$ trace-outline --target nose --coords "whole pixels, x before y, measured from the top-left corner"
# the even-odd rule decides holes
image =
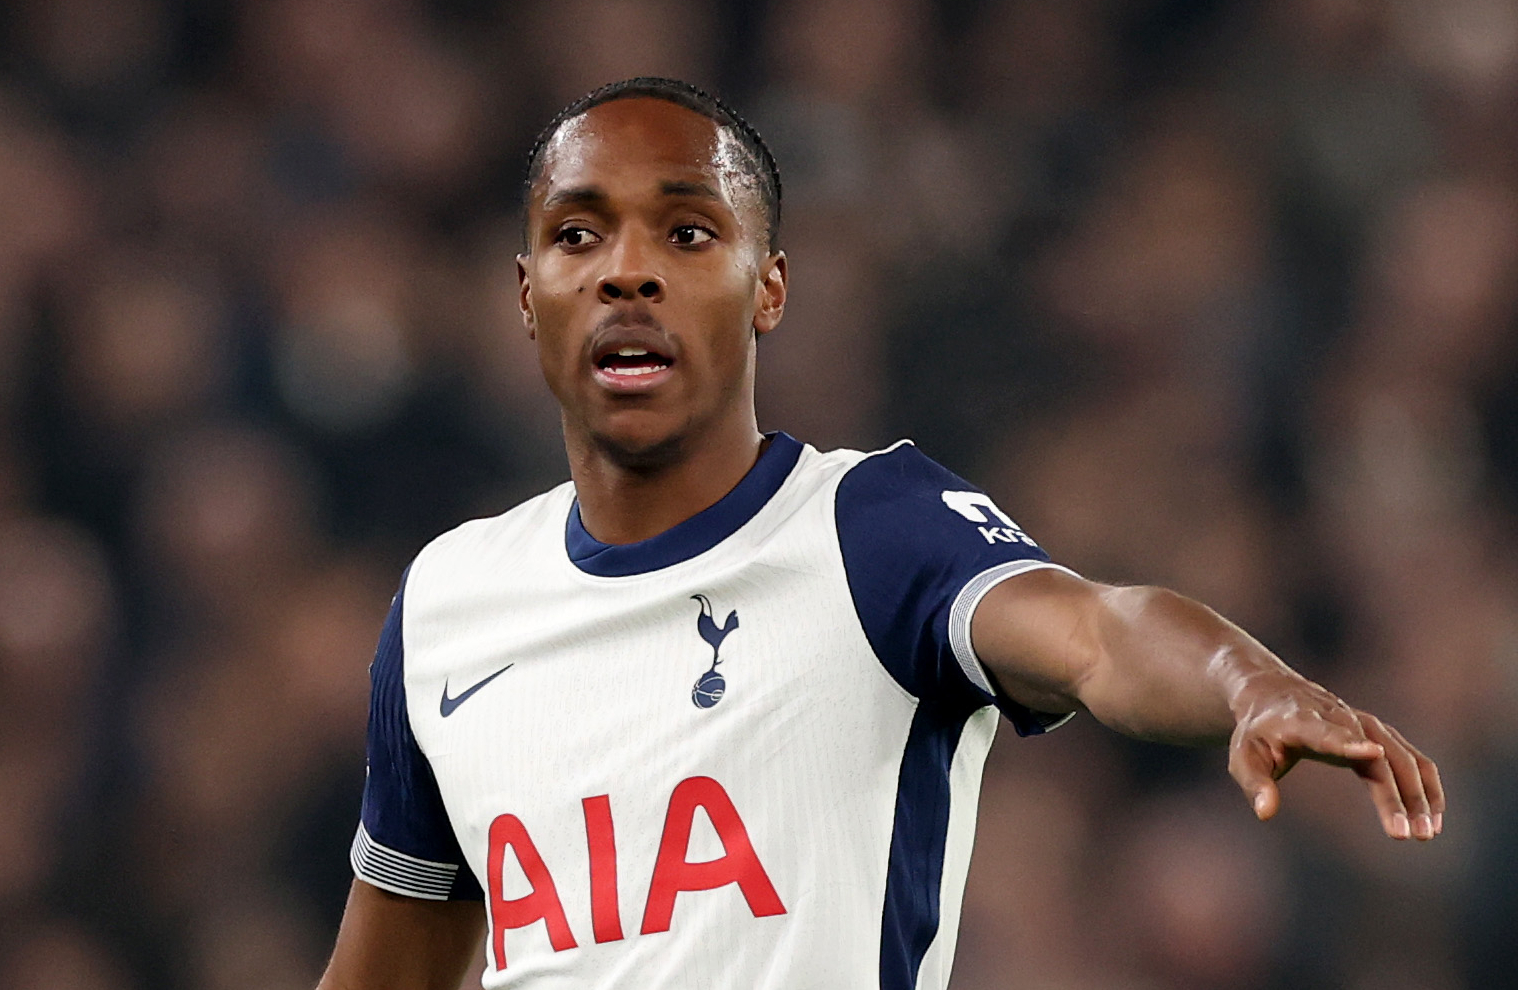
[[[625,241],[612,254],[610,268],[598,279],[597,290],[600,301],[606,303],[622,299],[641,299],[653,302],[663,301],[666,286],[663,278],[648,265],[646,255]]]
[[[664,282],[658,276],[646,273],[629,273],[603,276],[598,283],[598,295],[603,303],[618,299],[638,297],[655,302],[662,300],[664,293]]]

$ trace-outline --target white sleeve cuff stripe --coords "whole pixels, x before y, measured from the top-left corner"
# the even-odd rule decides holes
[[[431,900],[447,900],[459,869],[458,865],[427,861],[392,849],[374,841],[361,822],[350,851],[350,860],[355,876],[379,888],[402,895]]]
[[[1054,563],[1036,560],[1019,560],[995,566],[975,576],[960,591],[952,605],[949,620],[949,639],[956,658],[965,674],[973,684],[989,694],[995,693],[989,679],[974,649],[971,636],[971,620],[977,607],[986,594],[997,585],[1010,578],[1036,569],[1055,569],[1074,575],[1073,571]]]
[[[399,894],[428,900],[446,900],[452,888],[452,881],[425,882],[395,872],[387,868],[382,858],[377,857],[371,853],[367,858],[353,857],[354,876],[380,888]]]
[[[409,880],[422,887],[444,882],[452,883],[452,874],[440,873],[432,873],[421,871],[398,864],[379,850],[367,849],[360,852],[360,860],[374,870],[382,870],[388,875]]]
[[[392,893],[420,900],[437,901],[441,902],[449,900],[449,891],[418,887],[406,881],[393,879],[376,872],[356,869],[355,877],[373,886]]]

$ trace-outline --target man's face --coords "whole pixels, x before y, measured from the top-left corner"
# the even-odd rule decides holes
[[[654,98],[628,98],[605,103],[565,123],[544,151],[542,176],[532,189],[527,218],[529,251],[518,258],[520,301],[525,323],[536,340],[543,372],[563,409],[567,440],[588,442],[628,464],[650,464],[676,455],[687,438],[723,425],[753,428],[752,393],[755,337],[778,324],[785,300],[784,255],[768,255],[760,194],[735,136],[701,114]]]

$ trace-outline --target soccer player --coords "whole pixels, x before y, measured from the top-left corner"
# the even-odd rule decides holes
[[[782,433],[760,434],[753,401],[756,342],[782,320],[788,260],[777,248],[781,182],[760,136],[720,102],[680,82],[639,78],[580,99],[552,121],[529,160],[525,250],[518,260],[521,312],[561,411],[572,481],[494,518],[466,523],[423,548],[401,581],[373,663],[366,793],[352,857],[356,878],[323,988],[454,990],[485,936],[486,987],[765,990],[943,987],[947,983],[975,820],[980,771],[1000,712],[1021,735],[1046,732],[1080,709],[1137,738],[1229,745],[1229,770],[1262,820],[1278,811],[1277,780],[1303,757],[1340,765],[1361,776],[1389,837],[1430,839],[1441,830],[1444,802],[1436,768],[1393,728],[1298,675],[1244,632],[1201,605],[1163,589],[1098,585],[1056,565],[988,496],[903,442],[880,452],[818,451]]]

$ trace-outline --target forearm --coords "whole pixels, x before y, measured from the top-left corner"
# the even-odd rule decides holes
[[[1034,710],[1054,712],[1084,707],[1106,725],[1135,737],[1189,744],[1229,743],[1229,770],[1262,820],[1275,815],[1280,799],[1276,781],[1303,757],[1347,766],[1366,781],[1387,835],[1431,839],[1441,828],[1445,801],[1436,766],[1395,730],[1367,711],[1356,710],[1324,688],[1300,676],[1248,634],[1201,604],[1169,591],[1147,587],[1116,588],[1089,582],[1065,572],[1045,568],[1014,577],[989,591],[972,617],[972,640],[978,657],[1008,695]]]
[[[1310,685],[1244,631],[1201,604],[1170,591],[1153,587],[1115,587],[1087,581],[1060,571],[1044,570],[1022,575],[991,590],[975,613],[971,630],[978,655],[1010,697],[1036,710],[1063,711],[1084,707],[1107,726],[1139,738],[1196,745],[1226,742],[1237,724],[1262,697],[1281,698]]]
[[[1089,609],[1089,640],[1081,647],[1088,652],[1071,689],[1076,700],[1104,724],[1134,737],[1194,745],[1227,743],[1237,723],[1260,697],[1277,697],[1285,684],[1304,680],[1246,632],[1200,603],[1165,589],[1150,587],[1109,587],[1099,589]]]

